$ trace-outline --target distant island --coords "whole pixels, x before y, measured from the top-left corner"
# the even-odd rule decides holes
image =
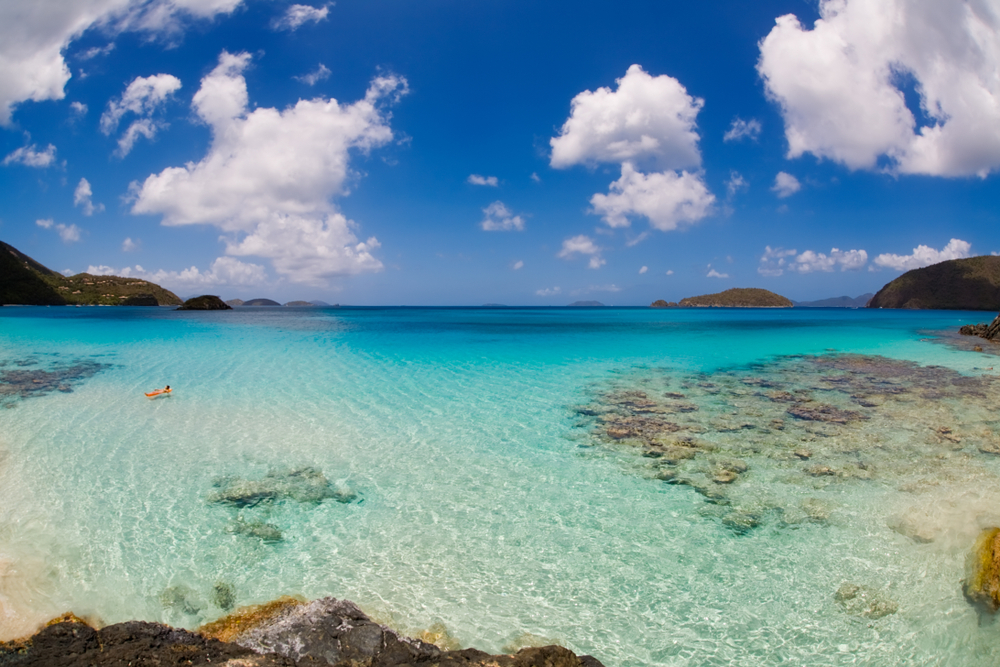
[[[173,293],[153,283],[141,279],[112,276],[98,276],[82,273],[67,277],[46,267],[8,244],[0,242],[0,303],[14,305],[115,305],[142,306],[181,305],[183,301]]]
[[[885,285],[869,302],[868,308],[926,309],[983,310],[1000,310],[1000,256],[980,256],[973,258],[950,260],[907,272]]]
[[[578,301],[568,304],[568,307],[605,307],[605,304],[598,301],[588,300],[583,301]]]
[[[280,306],[281,304],[277,302],[270,299],[264,298],[256,298],[244,302],[240,305],[247,306]]]
[[[836,297],[819,300],[801,302],[793,301],[794,307],[829,307],[860,308],[865,307],[875,294],[867,293],[854,298],[846,296]]]
[[[791,300],[767,290],[759,288],[734,288],[718,293],[698,296],[682,299],[677,305],[684,308],[697,307],[759,308],[790,308],[794,305]],[[653,307],[670,307],[670,304],[662,301],[654,302]]]

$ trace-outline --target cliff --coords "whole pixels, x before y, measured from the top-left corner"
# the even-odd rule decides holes
[[[789,299],[764,289],[756,288],[733,288],[719,293],[686,298],[680,301],[679,306],[684,307],[780,307],[785,308],[792,307],[793,303]]]
[[[5,243],[0,242],[0,303],[26,305],[179,305],[182,301],[173,293],[145,280],[112,276],[96,276],[84,273],[66,277],[50,269]]]
[[[1000,256],[981,256],[966,259],[950,260],[926,267],[909,271],[884,286],[869,302],[868,307],[876,308],[928,309],[981,310],[1000,310]]]

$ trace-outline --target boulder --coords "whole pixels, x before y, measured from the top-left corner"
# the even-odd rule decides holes
[[[995,613],[1000,607],[1000,528],[992,527],[981,531],[966,561],[966,577],[963,582],[963,592],[968,601],[981,611]]]
[[[1000,314],[990,324],[978,323],[979,324],[961,326],[959,333],[963,335],[972,335],[981,337],[988,340],[1000,342]]]
[[[230,310],[233,308],[221,300],[220,297],[212,295],[203,295],[186,300],[177,310]]]

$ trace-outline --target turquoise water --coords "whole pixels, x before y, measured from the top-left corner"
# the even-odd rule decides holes
[[[412,634],[442,626],[456,644],[496,652],[544,640],[597,656],[607,665],[1000,665],[1000,625],[979,618],[960,593],[965,556],[979,528],[1000,522],[1000,458],[979,450],[1000,437],[994,384],[985,384],[970,398],[916,392],[878,395],[878,407],[858,408],[847,393],[807,386],[815,363],[787,355],[873,355],[951,369],[942,384],[962,375],[992,381],[995,357],[945,343],[936,334],[988,318],[984,313],[841,310],[458,309],[245,309],[217,314],[137,308],[1,308],[0,371],[53,372],[0,396],[0,639],[15,636],[68,609],[109,623],[138,617],[191,628],[225,614],[217,585],[234,592],[236,606],[287,595],[348,597],[381,621]],[[696,411],[670,418],[711,446],[677,470],[695,476],[720,450],[749,464],[721,505],[692,486],[655,479],[666,465],[632,441],[609,438],[588,408],[621,391],[683,394]],[[306,467],[321,471],[339,497],[304,503],[290,497],[239,506],[212,501],[226,485],[296,479],[289,471]],[[752,385],[762,377],[864,415],[865,422],[843,424],[799,420]],[[834,597],[845,581],[864,587],[896,609],[887,615],[865,614]],[[754,525],[735,530],[727,514],[737,510],[755,515]],[[803,474],[803,467],[824,458],[838,475]],[[141,393],[168,383],[175,388],[171,397],[148,401]],[[815,452],[806,464],[787,453],[800,445]],[[823,509],[793,521],[799,507]],[[778,414],[787,426],[769,428]]]

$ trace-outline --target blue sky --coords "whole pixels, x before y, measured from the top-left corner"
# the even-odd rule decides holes
[[[762,286],[799,301],[874,291],[903,271],[945,259],[1000,252],[998,216],[1000,151],[1000,2],[872,0],[671,3],[623,2],[406,2],[378,0],[301,4],[276,0],[40,0],[32,3],[0,2],[1,239],[54,269],[147,277],[185,296],[211,292],[229,298],[319,299],[347,304],[468,305],[487,303],[554,305],[593,299],[615,305],[641,305],[735,287]]]

